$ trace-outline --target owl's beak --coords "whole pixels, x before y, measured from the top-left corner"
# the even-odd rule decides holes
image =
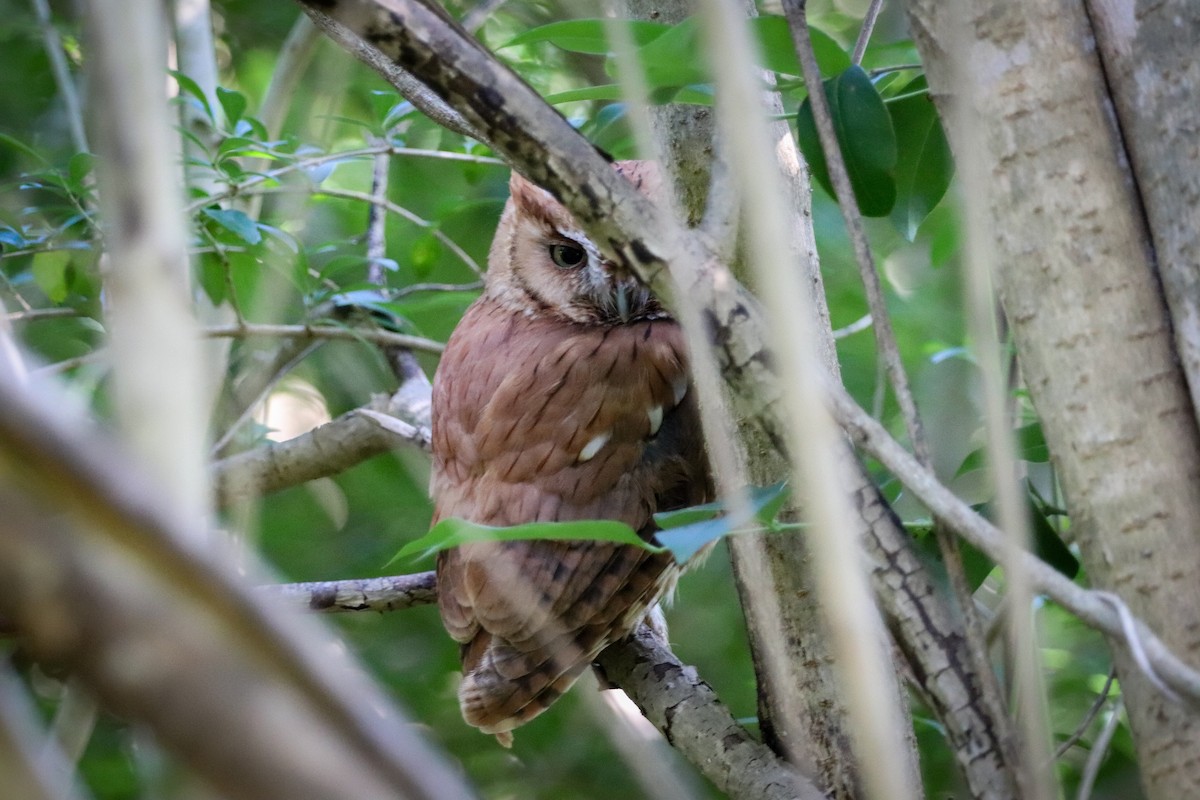
[[[628,323],[630,318],[630,285],[623,283],[616,285],[614,299],[617,312],[623,323]]]

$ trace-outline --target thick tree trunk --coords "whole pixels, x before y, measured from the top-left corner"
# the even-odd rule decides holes
[[[981,158],[991,186],[975,188],[991,215],[998,290],[1012,327],[1024,376],[1042,420],[1089,578],[1098,587],[1114,591],[1178,653],[1195,655],[1200,648],[1200,539],[1194,532],[1200,513],[1200,436],[1174,344],[1138,189],[1162,173],[1143,164],[1150,158],[1162,169],[1180,150],[1178,137],[1144,147],[1131,175],[1084,7],[1071,0],[998,4],[976,0],[964,11],[927,0],[919,0],[910,7],[934,97],[949,117],[958,159]],[[1200,791],[1200,725],[1184,708],[1164,696],[1121,648],[1114,654],[1149,797],[1160,800],[1197,796]],[[1135,138],[1151,133],[1144,126],[1130,130]],[[1159,75],[1161,81],[1178,82],[1180,75]],[[1139,48],[1156,47],[1139,36]]]
[[[1147,3],[1128,0],[1088,3],[1104,73],[1116,105],[1118,119],[1133,165],[1172,319],[1176,343],[1189,384],[1194,408],[1200,408],[1200,225],[1196,225],[1196,210],[1200,203],[1200,149],[1194,145],[1200,132],[1200,59],[1196,59],[1196,47],[1200,39],[1200,5],[1192,0]]]

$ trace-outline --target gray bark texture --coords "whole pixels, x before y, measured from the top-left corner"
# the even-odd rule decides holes
[[[1193,408],[1200,408],[1200,226],[1197,222],[1197,210],[1200,206],[1200,79],[1200,59],[1196,59],[1196,47],[1200,40],[1200,4],[1187,0],[1150,3],[1131,0],[1098,0],[1087,3],[1106,77],[1128,154],[1131,158],[1171,316],[1177,346],[1190,388]]]
[[[1122,63],[1140,82],[1135,93],[1126,88],[1123,116],[1115,115],[1087,9],[1073,0],[1000,4],[977,1],[958,7],[921,0],[910,6],[916,37],[927,67],[931,89],[952,134],[957,159],[982,159],[988,186],[967,187],[986,206],[991,222],[995,283],[1011,326],[1025,380],[1040,416],[1071,515],[1072,529],[1092,584],[1119,594],[1174,650],[1195,663],[1200,644],[1200,539],[1194,533],[1200,510],[1200,435],[1176,349],[1145,209],[1155,207],[1163,230],[1194,227],[1194,202],[1162,196],[1165,173],[1182,172],[1195,161],[1195,136],[1185,137],[1166,106],[1154,121],[1132,98],[1148,92],[1150,105],[1163,102],[1185,75],[1143,72],[1143,61],[1179,59],[1172,20],[1190,17],[1157,8],[1139,30],[1136,13],[1106,14],[1123,20],[1114,53],[1126,48]],[[1114,652],[1148,797],[1158,800],[1197,796],[1200,791],[1200,728],[1194,715],[1158,690],[1122,647]],[[1194,196],[1195,166],[1178,180]],[[1178,246],[1163,256],[1187,259]],[[1125,146],[1140,154],[1131,164]]]

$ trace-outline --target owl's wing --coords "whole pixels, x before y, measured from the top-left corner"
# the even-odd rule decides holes
[[[435,380],[434,479],[436,518],[459,517],[481,524],[508,525],[531,521],[618,519],[649,537],[654,512],[702,502],[710,492],[694,401],[688,396],[682,340],[674,322],[661,321],[609,328],[586,328],[524,317],[485,302],[471,308],[451,339]],[[489,733],[511,729],[540,712],[562,693],[604,646],[627,634],[676,578],[671,556],[603,542],[522,541],[473,543],[439,555],[439,605],[448,632],[463,644],[464,684],[459,694],[467,720]]]

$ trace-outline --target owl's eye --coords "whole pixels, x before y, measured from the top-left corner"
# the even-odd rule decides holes
[[[582,265],[586,259],[585,251],[581,247],[570,244],[557,243],[549,245],[549,253],[554,265],[564,269],[573,269]]]

